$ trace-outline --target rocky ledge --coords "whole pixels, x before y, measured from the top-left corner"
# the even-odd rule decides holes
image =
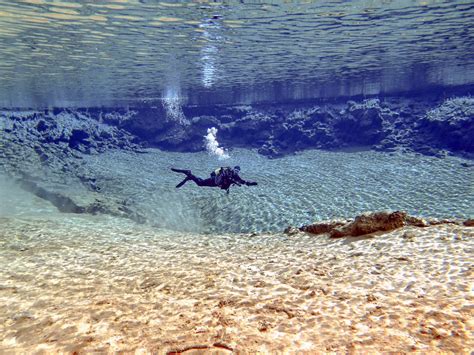
[[[203,138],[208,128],[215,127],[218,131],[218,140],[225,149],[236,147],[257,149],[259,153],[271,158],[275,158],[306,149],[322,149],[329,150],[362,147],[383,151],[407,150],[442,157],[450,152],[469,157],[474,157],[474,99],[470,97],[460,97],[448,99],[430,98],[404,98],[394,97],[380,99],[376,98],[358,101],[313,102],[285,104],[277,103],[265,105],[239,106],[183,107],[183,115],[180,120],[169,119],[165,110],[159,107],[152,109],[137,109],[123,117],[118,115],[109,115],[109,122],[114,116],[114,123],[136,136],[147,145],[165,150],[180,151],[199,151],[204,149]]]
[[[0,112],[0,126],[9,136],[27,142],[27,138],[39,146],[36,150],[42,150],[41,144],[53,143],[66,149],[78,150],[85,153],[100,152],[109,147],[130,148],[137,144],[169,151],[195,152],[205,150],[203,138],[211,126],[218,130],[218,139],[224,149],[231,149],[236,147],[257,149],[259,153],[274,159],[306,149],[324,149],[329,150],[362,147],[384,151],[407,150],[440,157],[452,153],[474,158],[474,99],[468,96],[444,100],[432,97],[420,98],[376,98],[359,101],[329,102],[315,102],[245,106],[177,107],[178,112],[172,113],[163,106],[106,109],[102,108],[79,109],[74,111],[57,109],[42,111],[18,112],[6,111]],[[48,159],[45,152],[41,159]]]
[[[18,183],[21,188],[49,201],[62,212],[75,213],[101,213],[130,218],[139,222],[144,220],[140,215],[130,209],[124,201],[100,193],[100,187],[96,186],[97,177],[91,174],[84,160],[85,155],[97,154],[110,149],[140,150],[135,137],[125,130],[96,119],[86,112],[66,110],[57,113],[38,111],[0,111],[0,162],[1,172]]]
[[[443,219],[424,219],[412,216],[403,211],[383,211],[379,212],[370,212],[361,215],[352,220],[336,220],[324,221],[302,226],[301,228],[289,227],[284,232],[288,234],[295,234],[299,232],[304,232],[317,235],[322,234],[328,234],[333,238],[361,236],[379,232],[385,232],[408,226],[425,227],[442,224],[457,224],[472,227],[474,226],[474,219],[469,219],[464,221]]]

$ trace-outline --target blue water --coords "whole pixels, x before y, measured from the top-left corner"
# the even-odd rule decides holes
[[[445,89],[464,88],[465,93],[474,83],[474,6],[471,1],[364,1],[312,3],[239,3],[127,1],[99,3],[77,1],[55,2],[26,0],[0,3],[0,104],[7,109],[17,108],[114,107],[123,110],[140,106],[144,126],[136,130],[164,133],[155,128],[164,122],[179,133],[175,126],[186,125],[194,117],[185,117],[186,108],[196,104],[204,117],[209,104],[252,105],[265,102],[270,106],[303,100],[330,98],[335,101],[356,96],[418,92],[428,96],[436,91],[441,103]],[[104,201],[123,202],[150,223],[165,228],[206,232],[243,232],[280,231],[288,225],[299,225],[321,219],[348,217],[370,210],[401,209],[418,216],[471,218],[474,204],[472,164],[454,156],[441,159],[406,153],[308,151],[272,161],[250,150],[234,149],[229,160],[219,161],[206,153],[170,153],[151,150],[146,154],[112,151],[97,155],[79,156],[89,170],[83,173],[97,181],[101,193],[92,196],[80,182],[71,185],[69,196],[91,200],[98,196]],[[242,166],[242,177],[259,182],[257,187],[233,188],[229,196],[216,189],[199,188],[189,183],[178,191],[174,187],[182,177],[168,170],[172,166],[193,170],[195,174],[205,178],[219,165],[237,165]],[[58,165],[51,167],[55,180],[45,185],[62,185],[63,190],[70,186],[60,176],[62,169],[71,175],[78,172]],[[40,171],[38,167],[25,159],[23,171]],[[36,158],[33,148],[21,153]],[[283,128],[291,117],[282,117]],[[399,123],[405,119],[402,112]]]
[[[236,149],[230,152],[231,158],[221,161],[205,153],[171,153],[150,149],[147,154],[137,154],[117,151],[87,158],[86,163],[98,178],[97,183],[103,195],[126,200],[129,206],[144,215],[151,224],[170,229],[198,232],[242,232],[281,231],[288,225],[301,225],[325,219],[351,217],[366,211],[390,210],[404,210],[413,215],[446,218],[465,218],[474,216],[474,194],[473,167],[465,167],[466,160],[454,157],[442,159],[410,153],[394,154],[370,151],[350,152],[332,152],[313,150],[276,160],[270,160],[250,150]],[[178,190],[174,187],[184,176],[170,171],[170,167],[191,169],[195,175],[206,178],[217,166],[240,165],[242,170],[240,175],[245,179],[258,182],[258,186],[231,187],[229,195],[217,188],[199,187],[190,181]]]
[[[283,229],[328,219],[351,218],[368,211],[403,210],[416,217],[460,219],[474,218],[474,166],[472,158],[474,130],[474,0],[356,0],[243,2],[128,0],[0,0],[0,353],[100,353],[109,352],[192,353],[359,352],[473,352],[468,313],[472,311],[472,227],[452,224],[422,228],[411,226],[381,235],[334,239],[302,233],[286,235]],[[242,178],[259,183],[255,186],[231,187],[229,195],[217,188],[198,187],[190,181],[179,190],[174,187],[184,178],[169,168],[189,169],[204,179],[218,167],[240,165]],[[220,160],[216,153],[220,142],[230,157]],[[208,137],[208,148],[203,137],[214,126],[218,137]],[[382,151],[354,148],[357,143]]]

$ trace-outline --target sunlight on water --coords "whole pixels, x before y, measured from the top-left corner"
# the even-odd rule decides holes
[[[166,87],[164,93],[163,92],[162,104],[165,109],[167,118],[172,121],[177,122],[181,124],[186,124],[187,120],[182,110],[183,100],[181,89],[181,78],[179,66],[177,65],[175,56],[171,55],[168,61],[168,69],[166,77]]]
[[[210,44],[201,49],[202,54],[201,58],[202,66],[203,66],[202,73],[202,82],[205,88],[209,88],[213,86],[217,79],[216,76],[217,65],[218,49],[216,43],[222,41],[222,37],[218,35],[213,35],[210,31],[217,33],[221,30],[221,25],[216,22],[209,21],[209,22],[200,25],[200,29],[203,29],[203,39]]]
[[[179,122],[181,124],[186,124],[187,120],[183,113],[182,106],[182,100],[179,94],[178,89],[172,87],[168,87],[166,91],[162,100],[164,107],[166,111],[167,118],[173,121]]]

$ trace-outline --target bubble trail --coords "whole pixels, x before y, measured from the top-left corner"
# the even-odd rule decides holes
[[[222,160],[230,158],[229,154],[221,147],[219,147],[219,143],[217,140],[217,128],[213,127],[207,129],[207,135],[203,136],[205,137],[205,143],[207,152],[211,155],[213,155],[217,156],[219,160]]]

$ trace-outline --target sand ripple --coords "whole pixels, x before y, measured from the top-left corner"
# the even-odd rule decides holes
[[[4,218],[0,220],[0,352],[30,352],[34,351],[75,352],[136,351],[197,353],[201,351],[220,353],[239,351],[246,353],[283,351],[340,352],[372,352],[407,351],[468,353],[474,349],[472,337],[473,301],[472,286],[474,266],[472,262],[474,228],[446,225],[420,229],[410,228],[372,237],[331,240],[324,236],[265,234],[202,235],[171,232],[133,224],[123,220],[100,217],[65,217],[59,214],[57,218]]]

